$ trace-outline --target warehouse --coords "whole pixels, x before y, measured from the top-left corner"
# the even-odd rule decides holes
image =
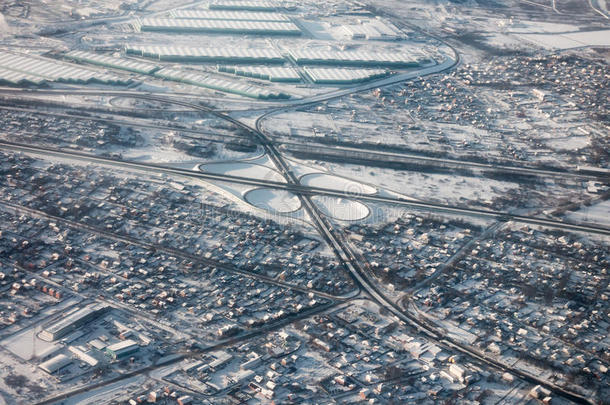
[[[159,69],[159,67],[153,64],[149,63],[107,56],[89,52],[79,51],[71,51],[64,55],[66,58],[81,62],[85,62],[97,65],[119,69],[142,74],[150,74]]]
[[[235,10],[258,11],[273,11],[277,9],[277,5],[273,2],[267,1],[236,0],[231,0],[227,1],[217,0],[219,1],[214,1],[209,4],[209,9],[214,10]]]
[[[290,67],[277,67],[255,66],[236,67],[224,66],[218,66],[218,71],[221,72],[234,74],[238,76],[248,77],[275,82],[300,82],[301,78],[297,71]]]
[[[92,321],[110,309],[110,306],[99,304],[94,304],[84,308],[78,309],[64,315],[60,320],[44,329],[38,336],[43,340],[51,342],[57,340],[81,327],[87,323]]]
[[[82,361],[92,367],[94,367],[98,365],[99,361],[95,358],[80,348],[72,346],[69,346],[68,349],[76,358]]]
[[[130,339],[125,340],[109,346],[105,349],[107,355],[111,357],[114,360],[120,360],[138,351],[139,350],[139,346],[137,342]]]
[[[188,72],[167,68],[155,73],[155,76],[165,79],[194,85],[220,91],[239,95],[251,98],[264,99],[268,99],[289,98],[289,95],[282,93],[271,92],[267,90],[247,84],[230,81],[212,77],[200,73]]]
[[[388,71],[381,69],[353,69],[331,68],[319,68],[305,67],[304,71],[313,82],[317,84],[334,84],[338,85],[359,83],[370,80],[386,76]]]
[[[60,354],[40,364],[39,368],[48,373],[53,374],[72,363],[72,360],[67,356],[63,354]]]
[[[184,19],[224,20],[241,21],[254,21],[287,22],[291,20],[285,15],[280,13],[270,12],[259,12],[237,11],[215,10],[189,10],[179,9],[171,12],[170,15],[175,18]]]
[[[241,34],[246,35],[250,34],[267,35],[301,35],[301,31],[294,23],[290,22],[260,21],[213,20],[191,19],[179,19],[145,18],[133,24],[143,32],[163,32],[186,33],[208,33]]]
[[[290,50],[289,53],[291,58],[298,64],[317,64],[340,65],[392,67],[415,67],[420,65],[424,61],[423,58],[418,59],[409,53],[403,52],[399,53],[383,52],[351,51],[334,51],[312,50]]]
[[[126,51],[129,54],[156,59],[162,61],[191,62],[226,63],[283,63],[286,61],[279,52],[271,48],[260,49],[238,48],[233,47],[219,48],[179,47],[171,46],[127,46]]]
[[[47,58],[24,55],[0,51],[0,69],[7,74],[11,71],[23,74],[23,76],[15,75],[6,75],[6,79],[28,81],[34,83],[33,77],[38,77],[45,81],[52,81],[72,83],[83,83],[96,82],[108,84],[127,84],[132,81],[129,79],[124,80],[116,76],[105,74],[76,65],[62,62]]]
[[[403,38],[404,36],[394,25],[387,21],[377,18],[378,19],[366,20],[358,20],[358,25],[347,25],[342,28],[351,39],[360,39],[375,40],[394,41]]]

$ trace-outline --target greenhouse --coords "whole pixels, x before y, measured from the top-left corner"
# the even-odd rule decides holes
[[[29,84],[34,84],[39,85],[45,82],[45,79],[38,76],[34,76],[26,73],[15,71],[0,67],[0,82],[12,84],[16,85]]]
[[[108,67],[144,74],[150,74],[159,69],[159,67],[154,64],[143,62],[107,56],[94,53],[81,51],[71,51],[64,55],[66,58],[81,62],[85,62],[97,65]]]
[[[189,10],[180,9],[171,11],[170,15],[175,18],[184,19],[224,20],[243,21],[265,21],[288,22],[289,18],[284,14],[272,12],[256,12],[240,11],[218,10],[199,10],[201,9]]]
[[[236,0],[225,1],[219,0],[221,1],[214,1],[209,4],[209,9],[214,10],[235,10],[258,11],[273,11],[277,9],[277,4],[273,2],[267,1]]]
[[[400,53],[357,51],[340,51],[306,50],[290,50],[289,53],[291,58],[298,64],[317,64],[340,65],[369,66],[402,67],[415,67],[420,65],[420,61],[409,53],[405,52]]]
[[[176,47],[174,46],[127,46],[126,53],[156,59],[162,61],[197,62],[202,62],[221,63],[225,62],[232,63],[284,63],[285,59],[279,52],[271,48],[262,49],[238,48],[231,47],[221,48]]]
[[[255,66],[238,67],[222,66],[218,66],[218,72],[230,73],[239,76],[249,77],[274,82],[300,82],[301,78],[297,71],[291,67],[277,67]]]
[[[289,98],[290,96],[284,93],[278,92],[272,92],[265,89],[254,86],[248,84],[240,83],[212,77],[203,73],[182,71],[177,69],[165,68],[153,74],[160,78],[173,81],[180,82],[238,95],[251,98],[264,99],[270,99]]]
[[[388,75],[388,71],[381,69],[352,69],[330,68],[317,68],[305,67],[304,71],[313,82],[317,84],[334,84],[338,85],[347,84],[353,84],[375,79]]]
[[[284,35],[302,35],[300,30],[293,22],[257,21],[215,20],[163,18],[148,18],[137,21],[134,25],[144,32],[164,32],[187,33],[224,33],[237,34]]]
[[[13,71],[23,74],[22,79],[19,79],[19,75],[12,75],[12,80],[34,82],[33,78],[37,77],[45,81],[53,81],[71,83],[82,83],[97,82],[107,84],[127,84],[131,82],[131,79],[123,79],[117,76],[102,73],[75,65],[58,61],[53,59],[46,58],[27,55],[21,55],[0,51],[0,67],[5,72]]]

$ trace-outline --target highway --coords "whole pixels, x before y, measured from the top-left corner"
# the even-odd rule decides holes
[[[365,165],[370,165],[378,162],[404,164],[419,163],[436,167],[443,167],[459,169],[470,169],[501,174],[535,176],[546,178],[551,177],[562,179],[568,178],[576,180],[597,180],[608,181],[607,176],[588,174],[579,172],[577,168],[563,169],[564,168],[545,169],[523,166],[512,165],[484,163],[470,161],[418,155],[404,152],[388,152],[356,147],[336,146],[329,147],[317,144],[311,146],[296,142],[274,141],[281,151],[292,153],[308,153],[313,152],[317,155],[316,160],[333,159],[348,159],[350,163]],[[226,143],[235,140],[244,140],[243,136],[228,134],[217,134],[213,132],[181,127],[130,121],[126,119],[72,114],[44,111],[28,108],[4,106],[0,106],[0,110],[6,110],[53,116],[68,119],[77,119],[101,122],[111,124],[180,132],[197,135],[202,137],[191,137],[215,143]]]
[[[357,286],[380,305],[386,308],[397,317],[438,343],[451,348],[471,358],[503,371],[508,371],[525,380],[549,388],[555,393],[578,403],[592,403],[585,398],[547,381],[504,364],[479,352],[475,349],[443,336],[442,331],[402,309],[379,290],[374,281],[370,281],[362,266],[363,264],[351,250],[340,233],[335,233],[332,226],[327,223],[309,197],[301,187],[274,144],[260,130],[261,115],[256,122],[256,128],[252,128],[227,115],[196,104],[155,96],[138,95],[134,97],[179,105],[211,113],[230,122],[246,130],[260,142],[272,160],[288,181],[282,187],[291,187],[297,194],[319,232],[349,272]],[[385,198],[378,196],[358,196],[359,199],[375,198],[378,202],[398,203],[416,208],[423,208],[446,212],[470,215],[488,216],[503,220],[510,220],[570,230],[605,234],[609,234],[610,230],[591,226],[576,225],[545,219],[527,217],[491,211],[469,209],[422,202],[393,199],[381,201]],[[332,190],[314,190],[319,194],[331,195]],[[259,180],[233,178],[232,182],[238,180],[252,182]],[[177,169],[164,168],[164,170],[173,171]],[[217,181],[223,181],[218,176]],[[224,176],[226,182],[228,177]]]
[[[435,326],[403,310],[392,300],[386,297],[374,281],[370,280],[368,273],[364,267],[366,262],[362,257],[354,252],[341,231],[336,231],[320,213],[317,207],[305,193],[298,195],[311,218],[315,226],[341,261],[352,277],[355,283],[377,303],[388,310],[398,318],[443,346],[451,348],[475,360],[503,371],[508,371],[533,384],[539,384],[572,401],[585,404],[590,403],[586,398],[526,372],[511,367],[447,336]],[[265,145],[266,149],[276,164],[282,171],[288,182],[297,185],[298,181],[274,146],[260,130],[260,118],[256,123],[257,135]]]
[[[296,177],[287,182],[282,182],[207,172],[200,172],[150,163],[134,162],[115,158],[93,155],[75,151],[70,151],[47,147],[28,145],[4,141],[0,141],[0,149],[15,151],[45,156],[52,156],[91,163],[114,166],[122,169],[142,171],[148,173],[155,172],[161,174],[174,175],[207,181],[231,182],[256,187],[270,188],[289,191],[299,195],[320,195],[369,202],[389,204],[424,210],[487,218],[503,221],[512,221],[565,230],[606,235],[610,235],[610,229],[589,224],[574,224],[556,220],[515,214],[499,211],[488,210],[392,197],[388,196],[361,194],[356,195],[350,192],[302,185]],[[287,164],[281,171],[291,174]]]
[[[201,173],[159,165],[139,163],[89,155],[77,152],[4,142],[0,143],[2,149],[38,154],[51,155],[93,163],[117,166],[121,168],[183,176],[209,181],[228,181],[260,187],[271,187],[290,191],[298,195],[313,224],[349,273],[357,286],[381,306],[387,309],[399,319],[416,329],[441,345],[463,354],[476,362],[483,363],[502,371],[508,371],[522,379],[549,388],[557,394],[578,403],[591,403],[586,398],[526,372],[511,367],[447,336],[438,327],[402,309],[384,294],[370,277],[361,256],[355,253],[342,232],[336,229],[321,213],[311,199],[311,195],[323,195],[381,203],[395,204],[413,208],[456,214],[486,217],[502,221],[509,220],[567,230],[610,235],[610,229],[587,225],[577,225],[549,219],[516,215],[495,211],[476,209],[375,195],[354,195],[339,191],[301,185],[275,144],[262,130],[260,124],[266,113],[257,118],[255,129],[226,114],[195,103],[173,99],[169,97],[132,92],[100,91],[63,91],[43,90],[35,94],[84,94],[124,96],[128,94],[132,97],[182,106],[213,114],[245,130],[266,150],[267,154],[284,177],[286,182],[277,182],[209,173]],[[390,85],[426,75],[432,75],[451,69],[460,63],[459,55],[454,48],[454,58],[448,57],[442,64],[363,85],[298,100],[290,100],[267,113],[318,103],[378,87]]]
[[[335,146],[331,147],[326,147],[316,144],[311,146],[297,143],[283,142],[279,149],[292,153],[311,153],[316,155],[315,160],[322,160],[329,157],[348,159],[350,163],[366,165],[375,162],[406,164],[417,162],[438,167],[445,167],[471,169],[502,174],[563,178],[567,177],[582,180],[599,180],[601,176],[596,176],[579,172],[575,168],[571,170],[558,168],[553,170],[534,168],[522,166],[482,163],[470,161],[431,157],[405,153],[374,151],[352,147]]]

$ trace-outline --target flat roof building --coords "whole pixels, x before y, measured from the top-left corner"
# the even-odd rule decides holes
[[[176,18],[185,19],[225,20],[242,21],[272,21],[283,22],[290,21],[286,15],[280,13],[268,12],[233,11],[219,10],[187,10],[181,9],[179,10],[175,10],[170,13],[172,17]]]
[[[50,374],[53,374],[72,363],[72,360],[67,356],[63,354],[60,354],[40,364],[39,367],[44,371]]]
[[[285,59],[278,51],[272,48],[237,48],[233,47],[217,48],[192,47],[174,46],[139,45],[128,45],[125,53],[166,61],[195,62],[212,62],[217,63],[221,62],[238,63],[284,63]]]
[[[119,360],[125,357],[138,351],[139,347],[138,343],[134,340],[128,339],[129,340],[122,341],[109,346],[105,349],[106,353],[110,357],[115,360]]]
[[[331,51],[311,49],[294,49],[289,51],[291,57],[297,64],[317,64],[363,66],[394,67],[416,67],[431,60],[422,53],[414,50],[413,52],[380,52],[358,51]]]
[[[227,1],[223,0],[217,0],[209,3],[209,10],[236,10],[259,11],[273,11],[277,9],[277,4],[273,2],[269,1],[262,1],[240,0],[231,0]]]
[[[59,339],[65,336],[98,317],[104,313],[110,308],[108,305],[100,304],[93,304],[80,309],[78,309],[67,314],[58,321],[46,327],[38,336],[43,340],[51,342]]]
[[[134,26],[139,27],[141,32],[165,32],[188,33],[219,33],[236,34],[285,35],[301,35],[301,30],[292,22],[227,20],[180,19],[172,18],[146,18],[136,22]]]

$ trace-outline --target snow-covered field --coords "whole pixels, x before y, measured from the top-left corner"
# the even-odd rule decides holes
[[[590,223],[603,226],[610,226],[610,199],[593,205],[589,207],[583,207],[579,210],[569,214],[567,217],[570,221]]]
[[[351,180],[346,178],[323,173],[312,173],[303,176],[300,180],[303,185],[344,192],[355,195],[374,194],[378,191],[373,187],[369,185]]]
[[[278,172],[268,167],[257,164],[246,162],[223,162],[221,163],[213,163],[201,165],[200,170],[211,173],[243,177],[261,180],[265,180],[279,182],[284,182],[283,176]]]
[[[567,49],[591,46],[610,46],[610,30],[601,30],[597,31],[576,32],[557,34],[519,34],[519,36],[527,40],[535,43],[547,49]]]
[[[320,209],[323,214],[331,218],[343,221],[354,221],[366,218],[370,212],[369,208],[365,205],[357,201],[341,198],[326,196],[313,196],[312,199]]]
[[[247,202],[256,207],[264,209],[268,211],[280,213],[289,213],[298,210],[301,206],[299,198],[289,191],[264,188],[258,188],[245,193],[244,198]]]

